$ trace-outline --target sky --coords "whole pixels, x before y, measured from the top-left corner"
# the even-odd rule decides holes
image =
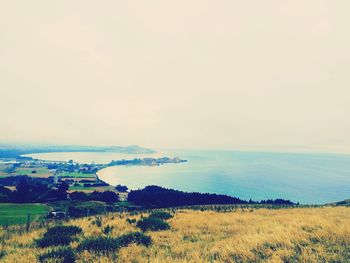
[[[172,0],[126,1],[108,0],[104,1],[70,0],[51,1],[43,0],[26,1],[14,0],[0,0],[0,142],[99,145],[138,145],[154,148],[178,148],[277,151],[305,151],[350,153],[350,1],[346,0],[263,0],[238,1],[234,0]]]

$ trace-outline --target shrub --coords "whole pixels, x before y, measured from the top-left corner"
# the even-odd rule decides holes
[[[103,234],[108,235],[112,232],[113,228],[113,226],[111,226],[107,225],[107,226],[103,228],[103,231],[102,229]]]
[[[128,187],[123,185],[118,184],[115,188],[118,192],[127,192],[128,191]]]
[[[99,216],[98,215],[92,223],[93,225],[94,223],[97,227],[101,227],[102,225],[102,218]]]
[[[76,261],[76,257],[74,252],[71,247],[67,247],[63,248],[60,248],[52,250],[51,250],[48,252],[38,256],[38,261],[43,263],[46,262],[53,262],[68,263],[72,263]]]
[[[118,202],[119,200],[119,195],[112,191],[108,191],[100,192],[95,191],[89,195],[90,199],[90,200],[101,201],[105,202],[110,203]],[[92,185],[95,187],[100,186],[105,186],[105,184],[101,184],[96,184]]]
[[[149,217],[162,219],[165,220],[169,219],[173,217],[173,215],[167,212],[163,211],[154,211],[156,212],[152,212],[149,216]]]
[[[62,235],[73,236],[82,233],[82,228],[81,228],[77,226],[54,226],[56,227],[49,228],[46,233],[45,235]]]
[[[150,237],[140,232],[131,232],[118,237],[120,244],[121,247],[129,246],[128,245],[133,243],[141,245],[147,246],[151,245],[152,241]]]
[[[170,228],[170,225],[166,222],[158,218],[152,217],[147,217],[149,218],[144,218],[138,221],[136,225],[136,226],[140,228],[141,230],[146,231],[150,230],[151,231],[155,231],[166,230]]]
[[[103,237],[99,237],[95,238],[89,238],[84,240],[77,248],[78,251],[82,251],[85,250],[99,254],[107,254],[115,252],[120,246],[120,242],[117,238]]]
[[[41,247],[42,248],[52,246],[58,246],[60,245],[65,246],[69,245],[72,240],[72,237],[63,235],[59,235],[57,236],[44,236],[43,238],[36,240],[37,246]]]
[[[106,237],[89,238],[84,240],[78,247],[77,250],[80,252],[85,250],[99,254],[109,254],[115,252],[122,247],[125,247],[133,243],[140,245],[148,246],[151,245],[152,241],[150,237],[142,233],[138,232],[131,232],[116,238]]]
[[[128,218],[125,220],[130,224],[136,223],[136,219],[132,219]]]
[[[6,254],[7,253],[3,250],[0,250],[0,259],[4,257]]]
[[[82,217],[87,215],[86,209],[80,208],[78,208],[74,206],[69,206],[68,211],[69,216],[74,218],[78,217]]]
[[[72,237],[75,235],[79,234],[83,231],[80,227],[74,226],[54,226],[56,227],[49,228],[42,238],[35,241],[39,247],[59,246],[60,245],[64,246],[68,245],[72,241]]]

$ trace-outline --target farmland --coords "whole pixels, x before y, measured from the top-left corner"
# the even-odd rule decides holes
[[[17,168],[14,172],[13,175],[28,175],[34,177],[48,177],[53,175],[53,174],[50,170],[45,167],[41,167],[29,168],[19,167],[21,168]]]
[[[31,220],[34,221],[38,219],[43,216],[46,216],[47,212],[51,209],[46,205],[42,204],[20,204],[4,203],[0,203],[0,225],[5,226],[7,225],[22,224],[26,222],[28,213],[30,213],[31,217]]]

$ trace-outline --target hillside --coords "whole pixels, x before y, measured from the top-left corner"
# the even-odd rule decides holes
[[[170,224],[170,230],[145,232],[146,236],[151,236],[152,244],[148,246],[127,243],[120,247],[118,251],[99,255],[84,250],[76,254],[77,262],[142,262],[350,262],[350,208],[344,207],[325,207],[317,208],[263,209],[239,208],[227,212],[180,210],[167,210],[175,215],[166,221]],[[130,232],[141,231],[131,219],[145,219],[147,213],[132,215],[128,213],[119,214],[115,213],[103,216],[102,218],[92,217],[72,220],[64,224],[69,225],[74,225],[82,227],[82,233],[77,235],[70,244],[75,254],[80,243],[88,237],[107,236],[111,238]],[[2,262],[36,262],[38,256],[50,250],[52,248],[39,248],[34,240],[41,238],[46,228],[31,229],[29,233],[1,229],[1,250],[3,255]],[[107,252],[100,248],[100,253]]]

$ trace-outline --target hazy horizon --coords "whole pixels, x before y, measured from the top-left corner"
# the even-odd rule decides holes
[[[3,3],[0,13],[0,143],[38,143],[68,145],[88,145],[119,146],[136,145],[157,149],[217,149],[255,151],[350,153],[350,78],[350,36],[348,32],[350,1],[283,1],[274,0],[241,2],[225,0],[219,2],[211,0],[175,1],[106,1],[102,3],[82,1],[68,1],[50,2],[42,0],[26,2],[16,0]]]

